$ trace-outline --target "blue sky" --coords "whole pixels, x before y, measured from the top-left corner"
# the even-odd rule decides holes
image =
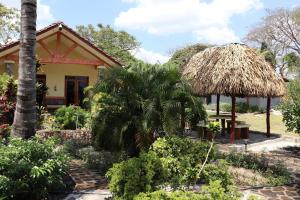
[[[167,60],[172,50],[186,45],[199,42],[203,43],[222,44],[232,42],[239,42],[245,35],[251,26],[256,25],[264,15],[266,9],[272,9],[281,7],[292,8],[296,6],[300,6],[299,0],[88,0],[84,1],[80,0],[38,0],[38,26],[42,27],[56,21],[62,21],[72,27],[77,25],[98,24],[96,23],[109,24],[119,30],[125,30],[136,37],[142,44],[141,49],[133,53],[138,57],[152,63],[157,61],[164,62]],[[20,4],[20,0],[0,0],[5,5],[19,8]]]

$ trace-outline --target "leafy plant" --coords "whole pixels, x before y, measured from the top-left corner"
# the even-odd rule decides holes
[[[84,147],[88,146],[88,144],[77,139],[72,139],[65,141],[63,145],[63,150],[70,155],[76,158],[80,157],[79,153],[80,149],[84,148]]]
[[[240,199],[240,195],[235,188],[230,188],[230,191],[226,192],[222,186],[220,181],[212,181],[208,184],[210,185],[203,186],[200,192],[196,193],[197,192],[187,191],[175,191],[169,192],[161,190],[155,191],[156,192],[141,193],[133,198],[135,199],[133,200],[236,200]]]
[[[126,199],[131,199],[140,192],[150,192],[155,190],[160,187],[169,186],[173,188],[183,188],[192,184],[195,184],[199,179],[198,175],[201,164],[206,157],[210,144],[202,141],[193,141],[189,139],[172,136],[170,137],[158,138],[152,145],[147,153],[143,153],[137,158],[133,158],[118,164],[114,164],[107,174],[109,181],[109,187],[115,196]],[[211,160],[214,155],[214,148],[208,160]]]
[[[265,111],[257,106],[249,105],[245,103],[239,102],[237,103],[236,104],[236,112],[239,113],[249,113],[258,112],[262,112]],[[225,104],[221,104],[221,110],[227,112],[231,112],[231,104],[223,103]]]
[[[219,122],[215,121],[211,122],[208,124],[208,130],[210,131],[215,135],[219,133],[220,133],[221,127]]]
[[[113,195],[122,199],[133,199],[133,197],[141,192],[151,192],[155,190],[157,186],[163,183],[164,171],[161,164],[160,160],[156,157],[154,153],[143,153],[137,158],[132,158],[126,161],[120,163],[114,164],[112,168],[108,171],[106,175],[109,181],[109,188]]]
[[[78,150],[78,155],[85,163],[87,167],[96,170],[101,174],[104,175],[107,171],[108,169],[112,167],[114,163],[122,161],[126,159],[127,158],[124,152],[119,153],[104,151],[95,151],[93,147],[89,145],[89,147],[82,148]]]
[[[76,106],[70,105],[72,106],[63,106],[56,110],[54,114],[55,118],[55,123],[62,129],[68,129],[75,130],[75,129],[84,127],[87,114],[87,112],[83,109],[77,106]]]
[[[226,161],[224,160],[216,160],[218,161],[205,165],[202,175],[203,179],[204,177],[205,182],[209,183],[211,181],[220,181],[222,188],[223,188],[227,191],[229,186],[233,185],[233,181],[228,171],[228,165]]]
[[[4,73],[5,74],[0,75],[0,124],[10,124],[10,126],[13,122],[14,114],[16,103],[16,91],[17,85],[15,81],[12,76],[10,76]]]
[[[44,142],[41,142],[36,139],[24,140],[12,138],[9,145],[0,144],[0,196],[3,196],[7,199],[41,199],[47,196],[48,192],[62,189],[64,186],[62,179],[67,169],[68,158],[62,153],[54,149],[56,144],[54,140],[50,139]]]
[[[300,80],[297,80],[289,82],[288,89],[288,95],[286,99],[284,99],[284,100],[280,107],[282,111],[283,119],[283,120],[289,131],[293,131],[299,133],[300,133]]]
[[[111,69],[103,79],[91,91],[92,95],[91,100],[91,112],[93,116],[93,123],[92,128],[94,136],[94,148],[112,151],[126,150],[135,156],[141,150],[147,150],[154,141],[155,137],[160,133],[173,134],[181,133],[187,120],[187,114],[186,109],[192,109],[194,113],[197,113],[197,119],[204,119],[206,115],[199,97],[193,96],[191,90],[186,82],[181,77],[181,75],[176,67],[172,66],[147,65],[142,63],[138,63],[126,69]]]

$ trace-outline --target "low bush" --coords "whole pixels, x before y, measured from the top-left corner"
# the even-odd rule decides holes
[[[72,106],[63,106],[56,110],[54,114],[55,118],[55,122],[58,126],[59,128],[64,129],[69,129],[74,130],[78,128],[82,128],[85,126],[87,115],[88,115],[86,111],[80,107],[71,105]]]
[[[63,147],[64,151],[70,155],[71,156],[76,158],[80,157],[79,154],[79,150],[84,147],[88,146],[88,144],[77,139],[69,139],[71,140],[66,140],[64,143]]]
[[[109,188],[110,190],[116,198],[125,199],[133,199],[133,197],[141,192],[151,192],[155,190],[157,186],[162,184],[164,179],[164,171],[161,163],[154,153],[148,152],[150,153],[141,153],[138,158],[132,158],[126,161],[120,163],[114,164],[112,168],[109,169],[106,175],[109,181]]]
[[[211,181],[220,181],[222,188],[223,188],[227,191],[228,191],[230,186],[233,185],[233,181],[228,171],[228,165],[226,161],[224,160],[217,160],[216,162],[205,165],[202,175],[202,176],[206,183],[208,183]]]
[[[172,136],[170,137],[158,138],[153,144],[148,152],[149,153],[143,153],[137,158],[133,158],[115,165],[108,171],[107,176],[109,180],[109,187],[114,196],[123,199],[131,199],[140,192],[151,192],[159,188],[168,187],[175,189],[179,188],[183,189],[194,184],[200,180],[200,176],[207,183],[213,180],[219,180],[222,184],[222,186],[226,192],[229,191],[230,186],[232,183],[228,174],[227,169],[226,162],[222,161],[217,161],[216,163],[207,165],[203,171],[203,175],[199,175],[202,164],[204,162],[210,143],[198,141],[193,141],[189,139]],[[209,163],[215,156],[214,148],[208,159]],[[217,170],[211,173],[210,170]]]
[[[237,191],[236,189],[232,188],[231,187],[229,192],[225,192],[224,188],[221,186],[221,182],[219,181],[212,181],[208,184],[210,185],[204,186],[202,187],[200,192],[198,193],[193,192],[189,191],[179,191],[167,192],[163,190],[161,190],[149,193],[141,193],[133,198],[135,199],[133,200],[236,200],[240,199],[240,195]]]
[[[266,157],[253,154],[245,154],[233,152],[230,153],[222,156],[230,165],[237,167],[240,167],[253,170],[263,174],[268,180],[269,184],[273,186],[287,184],[290,179],[290,174],[287,169],[283,164],[282,162],[278,161],[275,163],[271,163]]]
[[[93,147],[89,146],[81,149],[78,152],[79,157],[84,161],[85,161],[86,165],[88,168],[97,170],[100,174],[104,175],[107,171],[110,167],[111,168],[114,163],[122,161],[126,159],[127,157],[125,153],[123,152],[118,153],[106,151],[95,151]]]
[[[34,200],[46,198],[49,192],[64,189],[63,177],[67,169],[67,165],[68,159],[66,155],[59,151],[55,151],[56,144],[54,140],[50,139],[43,142],[39,141],[35,138],[30,140],[24,140],[13,138],[8,145],[4,145],[0,144],[0,196],[4,196],[7,199],[30,199]]]
[[[282,103],[280,106],[281,111],[282,109],[283,121],[287,127],[288,132],[289,131],[293,131],[300,134],[300,80],[295,81],[289,82],[288,89],[288,93],[287,97]]]
[[[173,137],[166,137],[157,139],[155,143],[151,146],[150,151],[154,152],[158,158],[160,158],[162,164],[167,173],[166,184],[168,184],[175,188],[182,186],[187,186],[195,183],[199,178],[199,172],[203,162],[204,162],[207,153],[211,143],[200,141],[193,141],[189,139],[185,138],[176,137],[172,136]],[[213,149],[210,154],[208,161],[212,160],[215,156],[215,150]]]
[[[9,124],[4,124],[0,125],[0,139],[4,140],[3,141],[3,142],[7,142],[9,138],[11,130],[11,126],[10,128]]]
[[[16,100],[17,86],[16,82],[13,78],[13,77],[8,75],[4,73],[5,74],[0,75],[0,125],[5,124],[9,124],[11,125],[13,123],[14,113],[16,105]]]
[[[254,106],[246,104],[247,103],[238,102],[240,103],[236,103],[236,112],[239,113],[249,113],[258,112],[262,112],[265,111],[257,106]],[[231,112],[231,104],[224,103],[226,104],[221,104],[221,110],[225,112]]]

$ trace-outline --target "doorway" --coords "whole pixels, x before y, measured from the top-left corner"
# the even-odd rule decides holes
[[[89,78],[86,76],[65,76],[65,95],[66,105],[68,106],[70,105],[83,106],[84,92],[84,88],[88,86]]]

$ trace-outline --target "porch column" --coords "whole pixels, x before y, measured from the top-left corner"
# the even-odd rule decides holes
[[[13,64],[16,62],[9,60],[5,60],[4,63],[5,68],[5,72],[9,75],[13,75]]]

